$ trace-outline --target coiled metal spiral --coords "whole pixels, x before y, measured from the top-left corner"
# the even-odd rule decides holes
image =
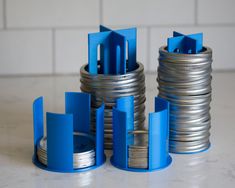
[[[76,169],[89,167],[95,165],[95,145],[94,141],[92,137],[83,133],[74,133],[74,145],[73,164],[73,168]],[[46,166],[47,166],[47,137],[43,137],[40,141],[37,147],[37,156],[39,161]]]
[[[105,103],[104,120],[104,131],[105,149],[112,149],[112,108],[115,104],[117,98],[128,96],[134,96],[134,123],[135,129],[140,129],[144,127],[145,115],[145,83],[144,68],[141,63],[137,63],[137,68],[134,70],[129,72],[128,69],[126,74],[120,75],[108,75],[100,74],[94,75],[90,74],[87,70],[87,65],[82,66],[80,70],[81,79],[80,80],[81,84],[80,88],[82,92],[90,93],[92,96],[91,100],[92,106],[92,130],[95,131],[95,108],[99,106],[103,102]]]
[[[211,145],[209,140],[210,134],[211,120],[210,113],[211,91],[211,81],[212,79],[211,74],[212,70],[211,66],[212,60],[212,50],[208,47],[203,47],[203,50],[197,54],[190,54],[170,53],[167,51],[167,47],[164,46],[159,49],[159,58],[158,75],[157,82],[158,80],[159,97],[167,99],[170,103],[170,129],[169,146],[170,152],[179,153],[190,153],[199,152],[207,149]]]

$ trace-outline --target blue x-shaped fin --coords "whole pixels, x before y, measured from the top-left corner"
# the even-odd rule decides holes
[[[136,28],[125,29],[119,30],[114,31],[101,25],[100,28],[100,32],[88,34],[88,70],[90,74],[95,74],[99,73],[106,74],[124,74],[128,71],[131,71],[135,69],[137,65],[136,62]],[[100,68],[98,71],[97,48],[100,44]],[[126,43],[128,43],[128,63],[126,68]]]
[[[168,44],[167,46],[168,52],[174,53],[191,54],[196,54],[202,51],[203,45],[203,33],[200,33],[188,35],[184,35],[180,33],[174,31],[173,33],[173,37],[170,38],[169,37],[167,42]]]

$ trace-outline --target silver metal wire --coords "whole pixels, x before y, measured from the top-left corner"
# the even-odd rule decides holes
[[[207,149],[210,145],[209,139],[210,135],[209,131],[211,126],[210,108],[211,96],[211,76],[212,50],[208,47],[203,48],[202,52],[195,54],[190,54],[170,53],[167,51],[167,47],[164,46],[159,49],[159,57],[158,76],[157,80],[158,84],[159,96],[166,99],[170,102],[170,129],[169,146],[170,152],[179,153],[188,153],[199,152]]]
[[[73,168],[76,169],[88,167],[95,165],[95,146],[94,139],[90,136],[86,134],[77,132],[75,133],[74,134],[74,141],[76,141],[75,144],[74,145],[73,164]],[[37,147],[37,156],[39,161],[43,164],[47,166],[47,137],[43,137],[40,141]],[[79,143],[76,144],[76,142],[77,142]]]
[[[141,63],[137,63],[137,68],[133,71],[128,72],[122,75],[108,75],[100,74],[94,75],[90,74],[87,70],[87,65],[82,66],[80,70],[81,79],[80,80],[81,84],[80,89],[84,92],[92,94],[91,102],[92,102],[91,128],[95,133],[95,109],[103,102],[105,103],[104,118],[104,128],[105,126],[104,135],[104,140],[105,149],[112,149],[112,109],[115,104],[117,98],[128,96],[134,96],[134,123],[135,129],[139,129],[144,127],[145,115],[145,83],[144,68]]]
[[[134,135],[134,141],[133,145],[129,145],[128,148],[128,166],[131,168],[141,168],[145,169],[148,168],[148,131],[146,130],[137,130],[129,132],[129,135],[132,134]]]

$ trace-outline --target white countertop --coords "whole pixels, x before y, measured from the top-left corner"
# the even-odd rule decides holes
[[[77,76],[26,77],[0,78],[0,187],[21,187],[26,188],[30,187],[42,188],[46,187],[50,188],[55,187],[98,187],[102,188],[107,187],[116,188],[133,187],[138,188],[151,187],[155,188],[170,187],[190,188],[207,187],[229,188],[235,187],[235,104],[235,71],[228,73],[213,73],[213,97],[211,114],[212,118],[211,141],[212,145],[208,152],[191,155],[181,155],[171,154],[173,161],[170,167],[163,170],[150,173],[138,173],[122,171],[111,166],[108,158],[105,165],[95,170],[82,173],[72,174],[55,173],[41,170],[32,164],[31,159],[33,152],[32,108],[32,102],[36,97],[44,95],[45,111],[59,112],[63,112],[64,102],[64,91],[79,91],[80,84]],[[157,93],[156,75],[147,75],[146,81],[147,87],[147,112],[153,111],[153,100]]]

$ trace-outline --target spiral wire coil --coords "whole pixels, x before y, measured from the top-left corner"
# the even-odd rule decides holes
[[[115,104],[117,98],[128,96],[134,96],[134,123],[135,129],[141,129],[144,127],[145,115],[145,83],[144,68],[141,63],[137,63],[137,68],[132,71],[127,71],[127,73],[122,75],[108,75],[100,74],[94,75],[90,74],[87,70],[87,65],[82,66],[80,70],[81,80],[80,78],[81,85],[80,89],[84,92],[89,93],[92,95],[91,101],[92,105],[91,125],[92,125],[91,129],[95,132],[95,108],[103,102],[105,103],[104,118],[104,140],[105,149],[112,149],[112,109]]]
[[[211,145],[209,140],[210,134],[211,120],[210,113],[211,91],[212,91],[211,84],[212,77],[211,74],[212,70],[211,66],[212,60],[212,50],[208,47],[203,47],[203,50],[197,54],[190,54],[170,53],[167,51],[167,47],[164,46],[159,49],[159,57],[158,76],[157,81],[158,83],[159,97],[164,98],[170,102],[170,129],[169,146],[170,152],[177,153],[193,153],[206,150]]]

